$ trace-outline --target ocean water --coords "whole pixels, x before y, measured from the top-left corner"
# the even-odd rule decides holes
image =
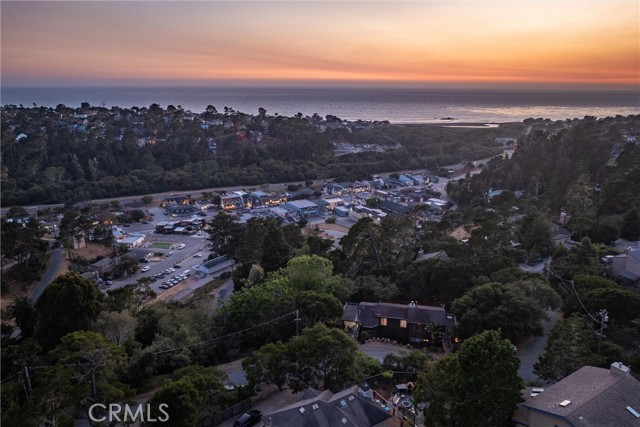
[[[640,92],[618,91],[446,89],[386,88],[310,88],[290,87],[286,88],[264,87],[131,87],[33,88],[3,87],[0,92],[0,104],[54,107],[59,104],[77,108],[84,101],[96,106],[147,107],[155,102],[164,108],[170,105],[201,113],[208,105],[214,105],[221,113],[225,106],[244,113],[257,114],[258,108],[264,107],[270,115],[276,114],[292,116],[299,112],[306,116],[318,113],[323,117],[329,114],[348,120],[387,120],[393,123],[465,123],[497,123],[519,121],[532,117],[559,120],[595,116],[600,118],[610,116],[640,114]]]

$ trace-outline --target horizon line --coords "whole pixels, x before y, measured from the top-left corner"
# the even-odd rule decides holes
[[[427,82],[405,81],[400,82],[380,81],[351,81],[339,80],[323,81],[317,80],[295,81],[288,80],[214,81],[181,81],[159,80],[157,81],[142,81],[83,82],[17,83],[0,83],[0,90],[5,89],[93,89],[126,88],[200,88],[209,87],[213,88],[248,89],[331,89],[335,88],[348,89],[432,89],[450,90],[454,89],[465,90],[538,90],[561,91],[595,91],[640,92],[640,85],[602,83],[596,84],[553,82],[533,82],[525,83],[507,82],[503,83],[469,82],[458,83],[444,82]]]

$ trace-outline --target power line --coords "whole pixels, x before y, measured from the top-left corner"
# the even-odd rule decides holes
[[[294,311],[254,326],[238,331],[222,336],[217,337],[207,340],[179,347],[176,347],[155,352],[151,353],[143,353],[130,357],[129,360],[147,356],[153,356],[190,348],[208,344],[214,342],[248,332],[252,330],[269,324],[283,319],[289,316],[297,314],[297,310]]]
[[[151,353],[147,353],[135,355],[128,359],[131,360],[147,356],[154,356],[158,355],[208,344],[214,342],[227,338],[242,334],[267,325],[281,320],[289,316],[294,316],[294,321],[298,321],[298,309],[275,318],[254,326],[222,336],[217,337],[207,340],[179,347],[175,347]],[[21,374],[25,371],[22,370],[0,381],[0,384],[4,383]],[[83,366],[90,365],[90,363],[70,363],[72,364],[57,365],[62,367],[77,366]],[[29,370],[41,369],[55,367],[56,365],[50,366],[42,366],[26,367]]]
[[[589,311],[581,300],[576,288],[573,280],[564,279],[556,273],[551,269],[551,265],[549,263],[548,270],[552,275],[558,279],[564,284],[569,283],[571,286],[572,294],[575,294],[576,298],[585,312],[593,321],[598,323],[602,325],[605,324],[604,319],[601,321],[595,318]]]

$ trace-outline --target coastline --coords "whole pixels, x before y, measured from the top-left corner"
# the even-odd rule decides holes
[[[321,116],[332,115],[350,121],[388,121],[392,124],[493,123],[517,122],[529,118],[548,118],[555,121],[593,116],[601,118],[611,116],[640,114],[637,91],[548,90],[544,91],[522,90],[420,88],[334,88],[295,87],[291,88],[257,87],[217,87],[213,86],[191,87],[11,87],[4,86],[0,95],[0,105],[42,106],[54,109],[59,103],[75,109],[85,102],[93,106],[115,107],[129,109],[134,107],[145,108],[155,103],[164,108],[173,105],[198,114],[203,113],[207,105],[214,105],[220,112],[225,105],[245,114],[256,114],[259,108],[265,108],[270,115],[294,117],[299,111],[305,116],[317,113]]]

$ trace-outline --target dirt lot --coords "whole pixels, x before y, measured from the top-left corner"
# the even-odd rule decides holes
[[[25,283],[14,278],[13,279],[9,273],[9,291],[3,294],[0,303],[1,309],[4,311],[13,301],[17,296],[21,296],[30,295],[37,282],[29,283]],[[73,251],[74,256],[81,257],[91,260],[95,259],[98,256],[104,256],[110,254],[112,249],[101,245],[94,244],[89,242],[86,248],[77,249]],[[68,251],[65,251],[63,259],[57,272],[55,275],[56,277],[69,271],[70,262],[68,258]]]
[[[105,246],[87,242],[87,247],[73,250],[73,257],[81,257],[92,261],[99,256],[106,256],[111,254],[113,250],[110,246]],[[65,251],[64,255],[64,259],[61,264],[58,275],[68,272],[70,263],[69,258],[69,252]]]
[[[473,229],[473,227],[471,228],[463,226],[459,226],[450,233],[449,234],[449,235],[457,240],[461,240],[470,238],[471,236],[471,232]]]

